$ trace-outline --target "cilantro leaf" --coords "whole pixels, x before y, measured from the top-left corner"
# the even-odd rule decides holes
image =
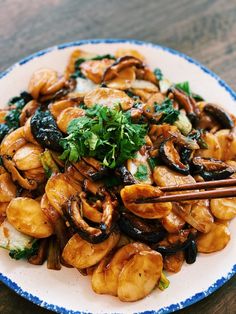
[[[137,171],[134,175],[135,178],[141,181],[145,181],[147,178],[148,174],[148,170],[146,165],[142,164],[138,166]]]
[[[144,138],[147,132],[145,124],[136,124],[131,121],[129,114],[118,110],[114,107],[110,108],[103,106],[96,105],[91,108],[87,109],[85,116],[74,119],[70,122],[67,130],[68,136],[60,142],[60,143],[64,150],[63,154],[59,158],[75,162],[84,156],[94,157],[100,161],[106,166],[110,168],[114,168],[122,163],[133,156],[145,142]]]
[[[172,100],[168,98],[167,97],[161,105],[155,104],[155,109],[156,113],[162,113],[162,116],[159,122],[162,123],[166,123],[173,124],[177,119],[181,111],[174,109]]]
[[[163,74],[161,70],[162,69],[157,68],[153,71],[154,73],[154,74],[159,82],[161,80],[163,79]]]
[[[175,88],[176,87],[180,89],[185,92],[188,96],[191,96],[191,92],[190,88],[189,83],[188,81],[186,81],[179,83],[175,84]]]

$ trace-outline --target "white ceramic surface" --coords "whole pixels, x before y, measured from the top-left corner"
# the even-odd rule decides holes
[[[169,288],[163,292],[157,289],[144,299],[133,303],[122,303],[115,297],[95,294],[91,287],[90,278],[81,276],[77,270],[64,268],[60,271],[47,270],[45,266],[34,266],[22,261],[15,261],[10,258],[5,250],[0,249],[0,279],[18,293],[33,302],[52,310],[62,313],[82,313],[86,312],[99,313],[138,313],[148,311],[148,313],[163,313],[170,312],[189,305],[203,298],[218,288],[232,276],[236,271],[236,219],[230,225],[232,238],[227,247],[222,252],[206,255],[199,254],[196,263],[192,265],[184,265],[179,273],[169,276],[170,282]],[[69,56],[76,46],[100,54],[112,53],[119,47],[130,47],[138,50],[144,55],[151,68],[159,67],[167,78],[174,82],[180,82],[188,80],[193,91],[201,95],[209,101],[218,103],[236,115],[236,96],[228,86],[216,76],[195,61],[175,51],[143,42],[118,40],[92,40],[82,42],[72,43],[51,48],[31,56],[16,64],[4,73],[0,74],[0,104],[3,108],[9,99],[27,88],[27,84],[32,73],[42,67],[49,67],[62,72],[66,65]]]

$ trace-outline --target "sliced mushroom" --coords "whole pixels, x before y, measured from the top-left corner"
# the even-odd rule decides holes
[[[130,67],[134,66],[138,68],[143,68],[144,66],[142,61],[134,57],[130,56],[125,56],[118,59],[109,67],[108,67],[104,73],[102,81],[106,83],[106,82],[111,80],[117,76],[120,71],[128,67]]]
[[[212,116],[219,122],[222,127],[223,128],[227,129],[231,129],[234,127],[234,123],[232,119],[228,113],[223,109],[219,106],[215,104],[207,103],[204,107],[204,109],[203,110],[208,114]]]
[[[141,241],[147,243],[155,243],[160,241],[165,237],[166,233],[165,229],[162,227],[161,223],[157,220],[151,220],[153,221],[143,219],[132,214],[127,212],[122,212],[119,219],[118,223],[120,228],[123,233],[127,235],[131,238],[137,241]]]
[[[159,155],[162,160],[166,165],[172,169],[177,171],[183,174],[189,174],[189,165],[187,164],[183,164],[180,159],[180,156],[174,145],[175,142],[176,144],[176,139],[174,138],[170,139],[169,139],[162,142],[159,148]]]
[[[116,169],[116,173],[121,179],[125,186],[126,185],[131,185],[135,183],[135,180],[133,176],[129,170],[124,166],[120,166]]]
[[[196,103],[194,99],[190,96],[189,97],[186,93],[179,89],[175,87],[172,87],[169,89],[172,94],[173,92],[174,98],[179,104],[183,106],[190,120],[195,125],[198,118],[199,113],[200,113],[196,105]]]
[[[96,181],[100,179],[108,174],[108,169],[100,165],[100,167],[98,170],[91,165],[91,162],[89,163],[85,161],[90,159],[86,158],[83,158],[78,162],[73,164],[74,167],[78,170],[81,175],[88,179],[93,180],[91,181]]]
[[[103,241],[108,238],[114,226],[114,223],[116,219],[115,203],[113,202],[109,193],[104,191],[104,200],[102,206],[103,211],[100,223],[98,228],[92,227],[84,220],[82,210],[83,209],[82,205],[84,205],[79,197],[74,197],[70,198],[66,205],[63,206],[63,208],[65,215],[75,230],[82,238],[91,243],[99,243]]]
[[[236,170],[234,167],[232,167],[225,163],[220,160],[217,160],[213,158],[208,158],[194,157],[192,161],[192,168],[195,173],[199,173],[206,181],[213,180],[220,180],[225,179],[232,175]]]

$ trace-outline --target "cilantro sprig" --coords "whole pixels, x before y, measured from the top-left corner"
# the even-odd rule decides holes
[[[160,123],[168,123],[173,124],[177,119],[181,111],[174,109],[172,100],[168,98],[167,98],[159,105],[160,104],[155,104],[155,112],[158,113],[162,114],[161,118],[159,122]]]
[[[91,108],[86,110],[85,116],[72,120],[69,125],[67,130],[68,136],[60,142],[64,150],[61,159],[75,162],[84,156],[89,156],[94,157],[102,162],[106,166],[110,168],[114,168],[119,165],[123,164],[127,159],[132,158],[139,149],[145,142],[144,138],[147,132],[146,124],[137,124],[132,122],[129,114],[118,110],[115,106],[111,108],[103,106],[96,105]]]

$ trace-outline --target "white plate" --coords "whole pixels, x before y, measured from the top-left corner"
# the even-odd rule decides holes
[[[95,294],[91,287],[90,278],[81,276],[77,270],[64,268],[60,271],[48,271],[45,266],[34,266],[22,261],[13,261],[5,250],[0,250],[0,280],[22,296],[35,303],[48,309],[63,313],[135,313],[140,312],[165,313],[174,311],[194,303],[207,296],[220,287],[236,273],[236,219],[230,224],[231,240],[225,249],[217,253],[206,255],[199,255],[196,262],[192,265],[184,265],[179,273],[169,276],[171,286],[163,292],[157,289],[144,299],[133,303],[122,303],[115,297]],[[201,95],[209,101],[218,103],[236,115],[236,94],[221,80],[214,74],[194,60],[178,52],[152,44],[137,41],[105,39],[107,40],[89,40],[64,44],[41,51],[22,60],[0,75],[0,105],[4,107],[10,97],[17,95],[21,91],[27,89],[27,84],[32,73],[37,69],[43,67],[49,67],[62,72],[66,65],[69,56],[76,46],[100,54],[113,53],[118,47],[128,47],[139,50],[146,58],[151,68],[160,67],[166,77],[175,82],[189,81],[193,91]]]

